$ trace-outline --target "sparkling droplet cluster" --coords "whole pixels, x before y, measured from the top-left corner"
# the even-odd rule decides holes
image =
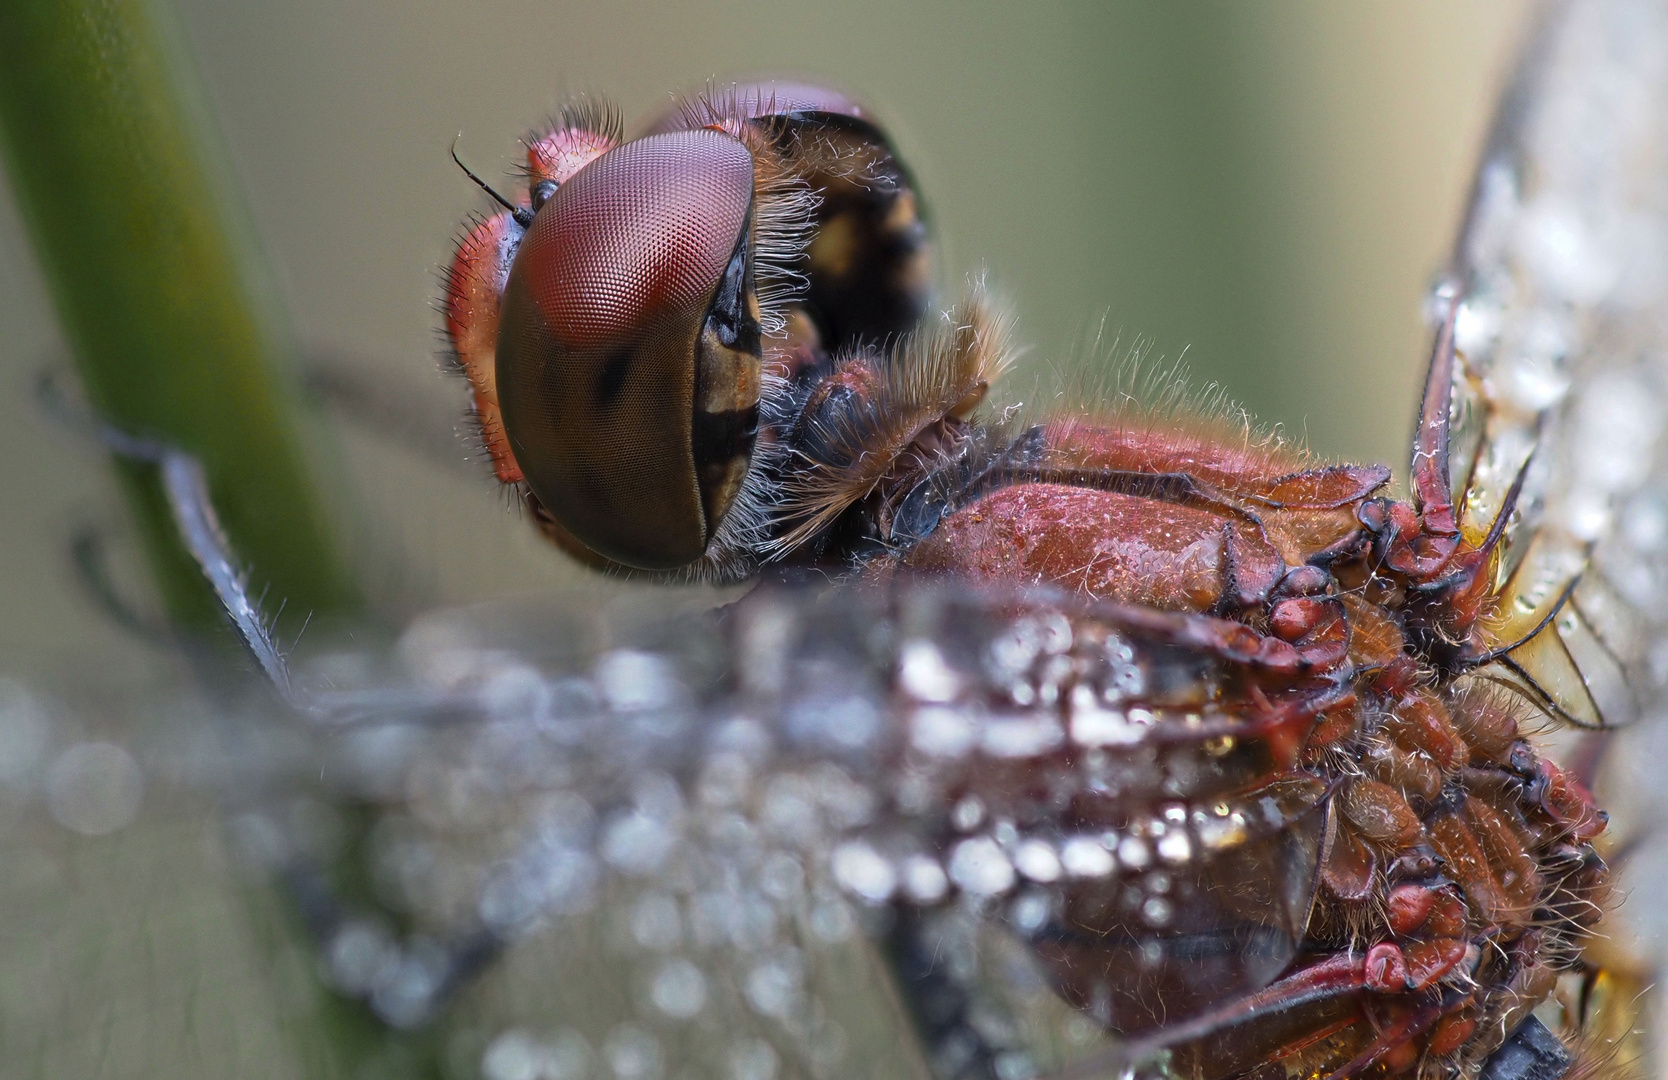
[[[331,679],[320,718],[301,721],[310,750],[281,759],[232,819],[237,850],[287,883],[316,939],[326,981],[396,1027],[416,1027],[511,984],[540,986],[481,1047],[483,1077],[885,1075],[903,1066],[871,1041],[877,1029],[913,1046],[921,1018],[895,1006],[897,934],[943,960],[941,985],[922,994],[954,1016],[926,1045],[947,1075],[982,1054],[1002,1076],[1029,1077],[1108,1044],[1109,1035],[1062,1002],[1029,949],[1030,939],[1060,919],[1063,889],[1080,882],[1112,882],[1139,925],[1165,928],[1189,885],[1191,864],[1286,823],[1275,808],[1189,800],[1204,761],[1231,752],[1234,740],[1195,736],[1217,720],[1220,673],[1200,659],[1161,655],[1105,623],[1027,597],[1009,611],[920,588],[886,599],[791,593],[754,595],[718,622],[619,631],[605,648],[552,661],[501,645],[508,635],[484,614],[436,613],[405,634],[390,674],[340,656],[320,663]],[[1138,810],[1117,826],[1076,833],[1059,825],[1062,807],[1085,791],[1126,799]],[[346,896],[332,886],[344,858],[362,865],[371,894]],[[1190,752],[1169,752],[1153,732],[1188,732]]]

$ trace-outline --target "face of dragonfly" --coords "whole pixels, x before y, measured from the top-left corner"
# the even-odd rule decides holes
[[[1663,110],[1668,30],[1652,9],[1589,5],[1553,25],[1488,152],[1452,281],[1433,301],[1441,327],[1412,464],[1413,500],[1381,498],[1387,469],[1320,465],[1279,446],[1252,447],[1207,420],[1089,410],[1015,425],[976,411],[1004,356],[1001,332],[977,297],[926,323],[925,245],[908,175],[859,105],[814,87],[747,88],[698,103],[633,142],[595,113],[573,112],[533,147],[527,197],[468,236],[454,268],[448,316],[496,467],[562,547],[604,567],[735,578],[792,566],[855,579],[821,590],[776,583],[720,615],[526,627],[446,612],[417,622],[400,642],[397,681],[338,665],[328,692],[298,680],[294,744],[252,755],[259,778],[231,796],[235,847],[274,876],[316,947],[312,965],[386,1046],[440,1032],[462,1074],[488,1077],[1322,1075],[1560,1076],[1582,1035],[1587,1064],[1602,1068],[1633,1019],[1618,972],[1581,978],[1605,895],[1602,815],[1532,729],[1623,722],[1657,702],[1663,389]]]

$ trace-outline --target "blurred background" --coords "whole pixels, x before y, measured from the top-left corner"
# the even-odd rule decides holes
[[[486,202],[446,156],[451,141],[482,176],[501,180],[519,163],[520,139],[574,90],[607,95],[632,123],[662,109],[672,93],[748,73],[799,73],[841,85],[871,103],[915,172],[938,236],[946,300],[969,274],[983,273],[1016,313],[1027,352],[1011,396],[1044,401],[1139,344],[1156,364],[1184,358],[1196,385],[1215,381],[1260,419],[1328,456],[1403,462],[1428,341],[1419,302],[1456,229],[1482,138],[1529,8],[1506,0],[1409,0],[1383,5],[1308,2],[852,3],[717,0],[701,4],[288,0],[175,0],[170,17],[198,68],[219,133],[227,182],[239,187],[304,355],[367,379],[407,431],[398,440],[337,409],[317,426],[336,511],[374,610],[389,625],[432,606],[565,593],[585,605],[631,590],[578,571],[532,533],[461,440],[464,385],[441,372],[435,299],[458,222]],[[197,810],[164,808],[148,794],[143,842],[72,838],[0,799],[0,1045],[47,1045],[23,1033],[68,1024],[73,1033],[24,1062],[0,1050],[0,1075],[157,1075],[184,1062],[259,1061],[266,1075],[316,1075],[274,1025],[272,951],[254,947],[241,909],[251,890],[224,883]],[[68,364],[49,298],[1,175],[0,179],[0,607],[0,744],[32,732],[9,678],[24,681],[66,731],[121,736],[144,702],[170,702],[183,677],[175,652],[118,628],[74,582],[69,538],[87,524],[111,533],[119,587],[146,603],[146,582],[120,493],[100,453],[44,419],[33,395],[38,371]],[[34,760],[17,745],[0,745],[0,764]],[[108,189],[119,198],[122,162],[112,161]]]

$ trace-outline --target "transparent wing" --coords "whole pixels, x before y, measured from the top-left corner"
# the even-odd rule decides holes
[[[1600,1020],[1613,1033],[1650,1031],[1646,990],[1668,956],[1668,921],[1661,904],[1640,902],[1668,885],[1668,864],[1661,837],[1668,815],[1659,771],[1668,749],[1668,724],[1660,723],[1668,665],[1668,6],[1655,0],[1596,0],[1552,8],[1515,77],[1484,158],[1453,264],[1463,302],[1455,328],[1464,368],[1455,376],[1459,441],[1451,473],[1471,540],[1486,533],[1522,472],[1523,489],[1497,571],[1501,604],[1492,629],[1499,646],[1511,646],[1506,677],[1531,697],[1585,727],[1624,726],[1608,744],[1595,742],[1566,759],[1598,786],[1613,819],[1611,859],[1633,899],[1613,912],[1587,957],[1611,1007]],[[1662,1062],[1665,1048],[1659,1031],[1631,1049]]]
[[[1522,468],[1528,469],[1499,570],[1503,603],[1492,630],[1501,645],[1524,641],[1509,657],[1524,682],[1581,725],[1627,724],[1660,698],[1668,643],[1668,339],[1668,6],[1654,0],[1605,0],[1554,9],[1520,66],[1485,156],[1454,261],[1463,303],[1455,330],[1464,368],[1457,375],[1460,431],[1452,474],[1473,540],[1485,534]],[[1531,632],[1554,614],[1555,635]]]
[[[132,1076],[185,1059],[258,1076],[262,1045],[360,1073],[377,1062],[453,1062],[469,1078],[879,1077],[1102,1076],[1151,1057],[1170,1019],[1201,1014],[1267,986],[1298,954],[1325,830],[1325,783],[1295,774],[1263,779],[1314,710],[1252,712],[1222,656],[1194,640],[1205,618],[1083,605],[1061,596],[902,588],[758,591],[724,614],[669,619],[664,606],[614,617],[483,608],[420,618],[382,662],[357,651],[319,658],[288,683],[294,708],[231,708],[197,724],[178,716],[166,748],[190,747],[192,779],[206,784],[227,821],[224,833],[150,814],[127,834],[133,846],[51,874],[15,853],[2,896],[27,927],[8,961],[52,971],[32,983],[44,1003],[0,1002],[9,1044],[48,1064],[44,1075],[96,1075],[109,1045],[121,1047]],[[222,1027],[235,999],[265,1011],[243,1041],[180,1047],[146,1037],[149,993]],[[107,777],[95,768],[60,785],[50,812],[72,824],[109,803]],[[123,946],[92,949],[71,968],[50,962],[78,925],[104,919]],[[153,948],[179,959],[180,993],[145,969]],[[91,893],[71,911],[52,901],[66,872]],[[64,997],[78,984],[105,994],[83,1017]],[[1150,1035],[1141,1051],[1107,1033],[1111,1020]],[[238,891],[258,892],[248,921],[238,920]],[[1080,965],[1083,950],[1118,962]],[[214,990],[195,1003],[191,980]]]

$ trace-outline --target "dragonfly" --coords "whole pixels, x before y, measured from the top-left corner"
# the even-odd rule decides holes
[[[243,585],[191,459],[133,439],[115,448],[161,467],[180,526],[246,641],[315,745],[301,770],[277,762],[269,788],[302,790],[320,760],[363,828],[357,895],[267,799],[233,809],[233,833],[283,884],[317,944],[325,980],[391,1030],[428,1030],[458,1015],[495,1018],[478,1067],[488,1077],[577,1075],[599,1063],[617,1075],[1045,1077],[1457,1075],[1532,1080],[1631,1067],[1635,1001],[1592,943],[1608,902],[1607,825],[1574,758],[1558,764],[1537,728],[1610,732],[1649,714],[1662,695],[1663,350],[1668,14],[1651,4],[1572,5],[1550,17],[1508,92],[1451,265],[1430,297],[1435,337],[1404,500],[1384,495],[1388,468],[1327,464],[1214,421],[1124,407],[1024,422],[979,411],[1007,359],[1006,330],[976,292],[942,316],[931,312],[927,240],[908,171],[861,104],[815,86],[747,84],[702,94],[631,141],[605,110],[576,106],[531,145],[526,188],[466,232],[448,284],[448,327],[472,392],[488,459],[558,548],[606,572],[766,582],[727,611],[607,627],[565,626],[543,653],[455,612],[420,621],[401,641],[404,682],[294,679]]]

